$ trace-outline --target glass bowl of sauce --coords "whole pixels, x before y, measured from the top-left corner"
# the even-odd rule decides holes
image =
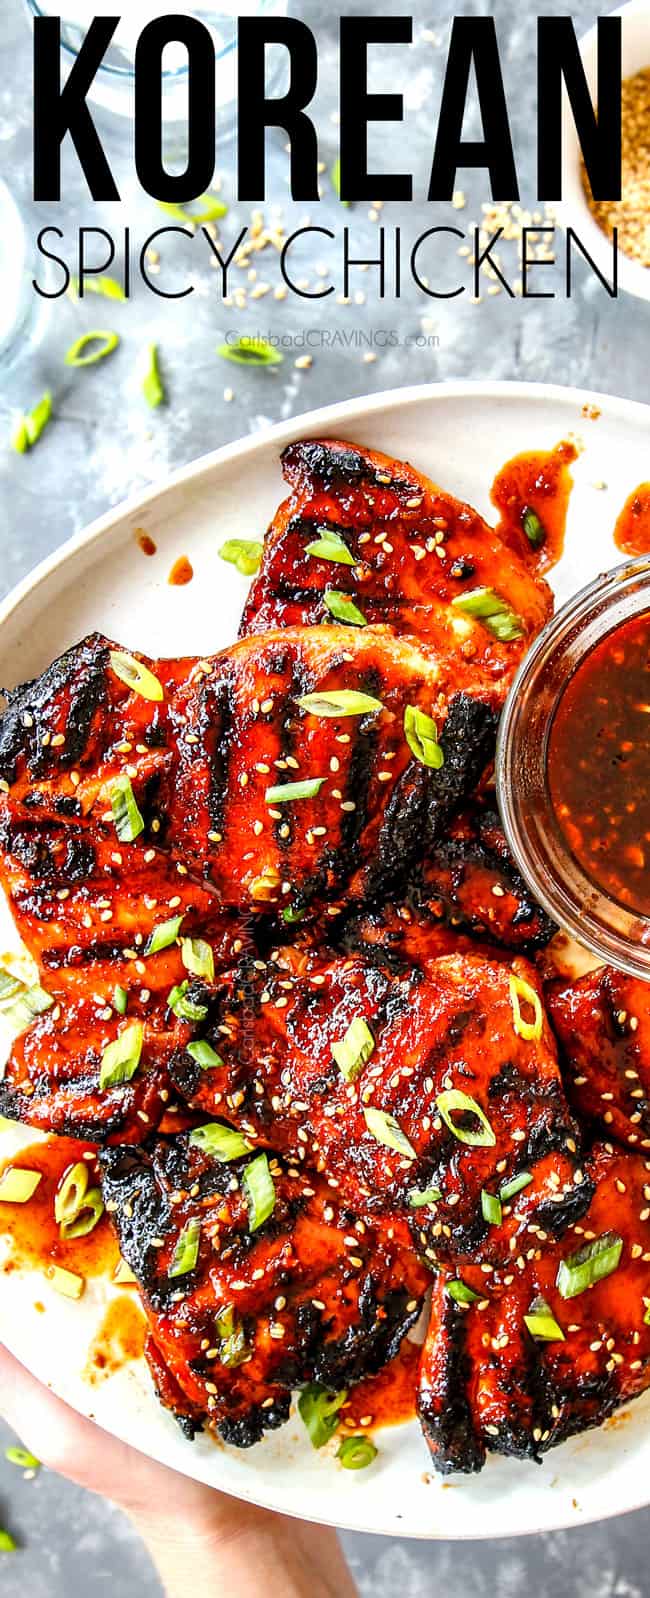
[[[521,664],[504,708],[497,747],[497,791],[504,828],[514,858],[539,902],[558,925],[599,957],[629,973],[650,980],[650,558],[646,556],[615,568],[576,594],[546,626]]]

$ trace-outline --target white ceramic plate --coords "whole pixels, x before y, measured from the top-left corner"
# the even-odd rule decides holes
[[[278,454],[289,440],[302,436],[342,436],[408,459],[449,489],[490,514],[489,488],[497,468],[518,451],[548,447],[571,434],[585,445],[576,465],[565,553],[552,578],[560,599],[619,558],[610,537],[614,520],[628,493],[649,475],[650,407],[567,389],[528,385],[463,383],[394,391],[322,410],[216,452],[174,475],[166,486],[114,510],[65,545],[15,590],[0,609],[0,684],[12,686],[40,671],[60,650],[94,628],[151,654],[212,653],[235,637],[246,584],[216,553],[227,535],[259,536],[283,493]],[[125,1368],[98,1386],[89,1387],[81,1373],[113,1288],[91,1279],[79,1304],[59,1298],[40,1274],[17,1271],[0,1278],[0,1336],[32,1370],[81,1412],[92,1415],[102,1426],[168,1465],[229,1492],[288,1513],[359,1530],[431,1538],[495,1537],[577,1524],[636,1508],[650,1499],[650,1394],[633,1405],[625,1418],[569,1442],[547,1456],[542,1466],[494,1458],[479,1477],[445,1482],[430,1471],[427,1451],[416,1424],[384,1430],[376,1463],[367,1472],[345,1473],[327,1451],[313,1452],[297,1419],[248,1452],[230,1449],[203,1438],[191,1445],[157,1406],[143,1362]],[[168,586],[171,563],[182,553],[191,557],[196,579],[184,588]],[[0,1135],[0,1158],[36,1138],[29,1129],[12,1129]],[[159,548],[156,558],[144,558],[133,535],[136,527],[150,532]],[[589,420],[582,407],[595,403],[601,414]]]

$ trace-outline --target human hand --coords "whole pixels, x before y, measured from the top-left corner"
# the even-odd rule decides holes
[[[228,1496],[160,1465],[102,1430],[43,1387],[10,1353],[0,1347],[0,1411],[19,1439],[45,1465],[78,1485],[113,1501],[131,1517],[158,1568],[169,1598],[186,1598],[191,1582],[192,1598],[212,1598],[219,1589],[242,1598],[259,1598],[260,1570],[264,1572],[264,1590],[292,1598],[355,1598],[355,1592],[334,1532],[271,1513]]]

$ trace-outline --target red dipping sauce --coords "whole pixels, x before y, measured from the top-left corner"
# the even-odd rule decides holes
[[[622,623],[602,638],[577,666],[559,700],[550,730],[547,761],[547,778],[554,816],[570,850],[597,888],[629,909],[646,916],[650,915],[650,609]]]

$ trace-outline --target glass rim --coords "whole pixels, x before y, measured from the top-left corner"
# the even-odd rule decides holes
[[[572,854],[555,816],[547,783],[548,740],[553,716],[569,676],[597,643],[623,621],[650,609],[650,556],[642,556],[622,562],[578,590],[545,625],[520,664],[505,703],[498,732],[495,768],[497,800],[505,835],[515,863],[535,897],[554,923],[599,959],[639,978],[650,979],[650,908],[647,916],[621,904],[592,879]]]
[[[134,78],[134,68],[122,67],[103,64],[98,68],[98,72],[120,79],[129,81]],[[177,81],[188,76],[188,64],[171,70],[165,70],[162,74],[163,82]],[[43,10],[38,0],[25,0],[28,9],[34,17],[42,18],[49,17],[51,12]],[[219,51],[215,52],[215,59],[219,61],[223,60],[237,48],[236,40],[232,40]],[[80,52],[72,46],[62,36],[61,44],[64,51],[75,60]]]

